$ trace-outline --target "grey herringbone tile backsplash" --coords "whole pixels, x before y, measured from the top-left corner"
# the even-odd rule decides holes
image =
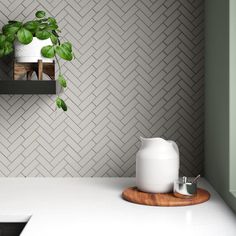
[[[135,176],[135,155],[139,147],[139,136],[151,137],[158,136],[174,140],[179,144],[181,155],[181,172],[187,175],[195,175],[202,171],[203,157],[203,75],[203,53],[204,47],[203,5],[203,0],[47,0],[0,0],[0,27],[10,19],[29,19],[37,9],[44,9],[59,20],[59,24],[63,31],[64,40],[69,40],[73,43],[76,56],[76,60],[71,63],[64,63],[63,69],[68,80],[69,87],[63,95],[69,106],[69,112],[55,111],[55,96],[23,95],[0,95],[0,176]],[[1,63],[1,79],[7,79],[11,69],[9,66],[10,58]]]

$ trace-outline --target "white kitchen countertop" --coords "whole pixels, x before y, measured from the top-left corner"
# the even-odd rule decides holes
[[[135,185],[135,178],[0,178],[0,222],[28,222],[21,235],[22,236],[90,236],[101,235],[105,236],[124,235],[148,235],[149,233],[153,235],[170,235],[213,236],[217,235],[232,236],[236,236],[236,218],[234,214],[226,205],[220,197],[206,181],[202,179],[200,185],[211,192],[211,198],[208,202],[194,206],[180,207],[158,207],[144,206],[127,202],[121,198],[121,193],[124,188]]]

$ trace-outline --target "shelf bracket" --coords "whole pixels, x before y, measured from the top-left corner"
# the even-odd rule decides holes
[[[32,80],[33,71],[34,72],[38,75],[37,76],[38,80],[43,80],[43,73],[48,75],[49,76],[51,80],[55,80],[55,61],[52,62],[54,63],[42,62],[42,60],[38,60],[38,62],[34,63],[21,63],[14,61],[13,70],[13,80],[22,80],[22,79],[25,75],[27,80]]]

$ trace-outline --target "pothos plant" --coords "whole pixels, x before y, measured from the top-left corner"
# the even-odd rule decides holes
[[[30,44],[35,36],[36,37],[41,40],[51,39],[52,45],[45,46],[41,49],[41,53],[43,57],[50,58],[55,58],[58,65],[59,73],[58,80],[60,84],[63,88],[67,88],[67,83],[61,71],[61,66],[58,57],[70,62],[74,57],[72,50],[72,44],[69,42],[60,42],[60,34],[61,32],[58,26],[56,19],[52,17],[46,17],[46,13],[43,11],[37,11],[35,15],[35,19],[30,21],[25,22],[15,21],[8,21],[8,23],[2,27],[2,32],[0,32],[0,57],[6,56],[12,53],[14,49],[14,41],[17,40],[22,44]],[[67,106],[63,99],[58,96],[56,100],[56,104],[58,108],[61,108],[65,111],[67,111]]]

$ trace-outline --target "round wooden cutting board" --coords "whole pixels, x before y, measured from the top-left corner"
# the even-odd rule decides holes
[[[122,197],[126,200],[135,203],[144,205],[157,206],[186,206],[198,204],[208,201],[210,197],[210,193],[204,189],[198,188],[196,196],[192,198],[179,198],[175,197],[173,193],[159,193],[155,194],[142,192],[140,191],[135,187],[132,187],[125,189],[122,194]]]

